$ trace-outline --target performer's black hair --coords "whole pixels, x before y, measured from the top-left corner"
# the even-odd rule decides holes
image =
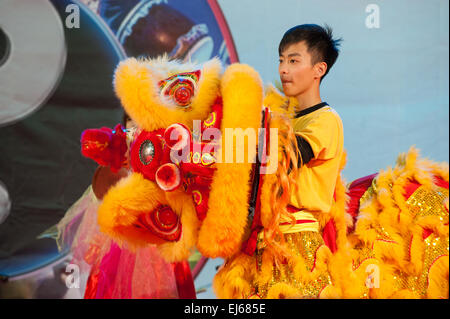
[[[333,39],[332,29],[327,24],[323,27],[315,24],[302,24],[294,27],[285,32],[280,42],[278,51],[280,56],[285,49],[290,45],[305,41],[308,51],[311,55],[313,64],[320,62],[325,62],[327,65],[327,69],[321,80],[325,77],[337,59],[339,52],[339,47],[342,41],[342,38],[337,39]]]
[[[125,129],[126,127],[128,119],[129,120],[131,120],[130,116],[124,111],[122,118],[122,125]]]

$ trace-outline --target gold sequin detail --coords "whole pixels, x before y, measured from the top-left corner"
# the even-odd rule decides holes
[[[406,202],[410,211],[415,217],[415,219],[428,216],[438,216],[443,223],[448,222],[449,215],[444,205],[444,201],[449,195],[449,190],[444,188],[439,187],[435,190],[428,188],[430,187],[420,186],[408,199]]]
[[[315,261],[316,253],[319,247],[324,244],[322,237],[319,233],[312,232],[305,232],[290,234],[286,234],[285,238],[289,248],[298,256],[302,256],[305,260],[307,267],[307,271],[312,271],[315,265]]]
[[[390,235],[384,228],[385,227],[380,226],[376,228],[377,236],[377,240],[387,241],[389,242],[396,243]]]
[[[331,284],[331,278],[327,272],[321,273],[316,279],[306,284],[303,284],[296,279],[290,264],[282,264],[280,268],[277,268],[274,264],[272,270],[272,276],[269,282],[259,286],[255,285],[252,290],[262,298],[266,298],[267,294],[271,287],[278,283],[285,283],[297,289],[299,294],[304,298],[317,298],[322,290],[327,286]],[[324,244],[323,240],[320,234],[316,232],[298,232],[300,233],[285,234],[286,246],[292,251],[294,255],[302,257],[305,262],[307,271],[313,271],[315,267],[316,255],[317,250]],[[258,267],[258,271],[261,269],[263,249],[256,250],[256,259]]]
[[[357,256],[352,261],[352,270],[355,271],[365,260],[375,258],[375,255],[373,251],[370,247],[365,246],[363,247],[354,249],[357,251]]]
[[[431,267],[436,260],[441,257],[448,258],[449,252],[449,238],[436,237],[435,234],[432,234],[424,240],[425,244],[425,248],[423,264],[423,270],[419,275],[413,276],[400,271],[396,271],[394,278],[396,280],[397,288],[402,289],[407,289],[415,293],[421,297],[425,297],[427,293],[429,272]]]
[[[425,246],[423,257],[423,267],[421,273],[417,274],[409,274],[398,269],[394,272],[393,276],[397,290],[406,289],[412,292],[418,297],[426,297],[429,284],[429,271],[435,261],[441,257],[448,258],[449,252],[449,237],[435,237],[438,235],[433,233],[424,240]],[[444,202],[448,199],[449,193],[448,189],[440,187],[431,187],[422,185],[405,201],[409,212],[413,215],[415,221],[421,218],[429,216],[435,216],[439,217],[441,223],[445,224],[449,222],[449,214]],[[352,267],[353,271],[357,270],[365,260],[372,258],[376,258],[371,247],[354,247],[356,255],[352,261]],[[374,226],[377,233],[376,239],[394,244],[396,243],[388,231],[379,224]],[[377,195],[377,185],[375,178],[370,186],[360,199],[360,205],[362,205]],[[412,238],[409,241],[405,241],[405,250],[408,257]],[[388,185],[392,189],[392,182]]]
[[[366,261],[371,259],[375,259],[375,255],[373,251],[370,247],[363,245],[359,245],[353,249],[352,267],[352,271],[362,271],[357,269]],[[369,289],[366,283],[365,278],[363,282],[353,283],[359,286],[360,293],[359,298],[362,299],[369,299]],[[366,269],[362,270],[366,273]]]

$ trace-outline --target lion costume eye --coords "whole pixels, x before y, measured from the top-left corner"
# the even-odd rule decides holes
[[[153,181],[155,180],[155,173],[161,163],[160,163],[162,156],[162,139],[161,135],[165,132],[162,130],[158,130],[153,132],[143,131],[141,132],[132,143],[130,149],[130,160],[133,171],[141,173],[146,178]]]
[[[180,107],[187,108],[191,103],[196,91],[201,71],[199,70],[193,72],[179,73],[159,82],[160,93],[163,98],[170,98],[176,105]]]
[[[153,159],[153,158],[155,154],[155,150],[154,146],[152,142],[148,140],[145,140],[141,145],[139,151],[139,158],[143,165],[149,165]]]

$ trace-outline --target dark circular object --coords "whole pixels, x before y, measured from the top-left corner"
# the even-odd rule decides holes
[[[6,62],[10,54],[11,46],[10,40],[7,34],[3,31],[1,27],[0,28],[0,67]]]

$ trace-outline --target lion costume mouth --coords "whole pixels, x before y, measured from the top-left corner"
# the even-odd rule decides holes
[[[141,214],[133,225],[139,228],[139,227],[147,229],[155,235],[167,241],[177,241],[180,239],[182,228],[178,215],[172,210],[172,208],[166,205],[160,205],[149,213]]]

